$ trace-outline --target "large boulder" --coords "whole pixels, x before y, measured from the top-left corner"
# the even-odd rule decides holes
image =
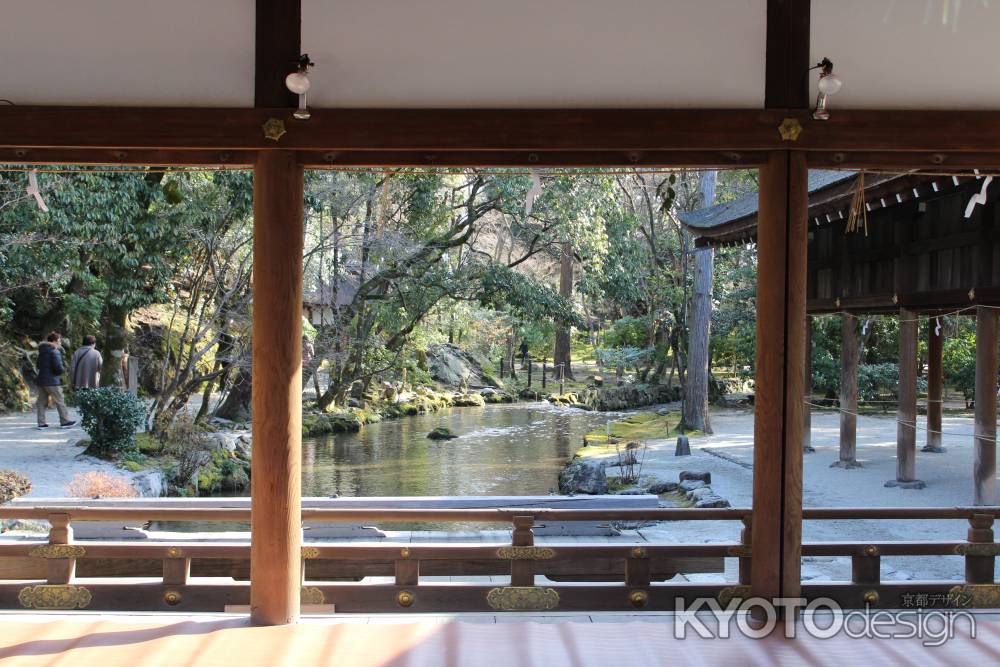
[[[148,470],[135,475],[132,479],[132,484],[141,497],[159,497],[164,495],[166,487],[166,482],[164,477],[164,473],[160,470]]]
[[[579,494],[603,495],[608,493],[608,486],[605,468],[607,462],[587,457],[575,459],[560,472],[559,479],[560,494]]]
[[[484,371],[483,367],[486,362],[476,354],[451,344],[439,344],[430,346],[427,350],[427,359],[428,369],[432,377],[436,381],[449,386],[459,386],[465,383],[469,388],[498,387],[498,382]]]

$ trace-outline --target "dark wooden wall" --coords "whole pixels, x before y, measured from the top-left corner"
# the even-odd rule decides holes
[[[991,191],[986,205],[976,207],[970,219],[963,216],[968,200],[981,188],[981,181],[966,179],[957,186],[948,177],[935,180],[941,192],[931,194],[931,180],[920,185],[921,196],[914,197],[909,187],[902,202],[896,202],[895,195],[884,197],[886,207],[878,199],[868,215],[868,231],[846,232],[846,216],[819,224],[811,217],[808,277],[808,308],[810,313],[846,311],[865,312],[896,312],[901,306],[927,312],[944,311],[980,304],[998,305],[1000,297],[1000,245],[997,241],[997,232],[1000,228],[997,188]]]

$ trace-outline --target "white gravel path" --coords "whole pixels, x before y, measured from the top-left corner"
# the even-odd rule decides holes
[[[82,448],[74,445],[87,435],[79,426],[65,430],[54,425],[42,430],[37,429],[34,412],[0,415],[0,468],[12,469],[27,476],[33,485],[28,497],[62,497],[67,495],[66,488],[75,474],[92,470],[101,470],[115,475],[129,477],[128,473],[107,462],[81,455]],[[54,411],[50,410],[50,423],[58,423]],[[78,420],[79,416],[76,410],[70,406],[72,418]]]
[[[972,504],[972,418],[945,416],[943,425],[945,454],[921,453],[927,432],[918,428],[917,477],[928,484],[920,490],[883,487],[886,481],[895,478],[896,423],[894,414],[858,418],[858,459],[864,467],[850,470],[829,467],[839,456],[839,413],[832,411],[814,411],[812,419],[812,443],[817,451],[804,455],[804,507],[946,507]],[[674,457],[675,440],[650,442],[643,473],[668,481],[677,481],[680,470],[706,470],[712,473],[712,488],[735,507],[750,507],[752,498],[753,413],[745,410],[721,410],[712,414],[713,435],[691,438],[692,456]],[[964,521],[811,521],[804,524],[804,541],[964,540],[968,524]],[[957,557],[934,557],[882,558],[882,570],[884,579],[962,579],[964,562]],[[702,542],[738,539],[740,527],[737,522],[686,522],[682,524],[663,524],[643,531],[647,538],[689,542]],[[850,579],[849,559],[809,558],[803,561],[803,578]],[[727,578],[735,578],[735,562],[727,572]]]

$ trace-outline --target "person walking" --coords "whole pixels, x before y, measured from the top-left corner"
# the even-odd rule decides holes
[[[83,346],[77,349],[73,354],[70,365],[70,373],[71,383],[74,390],[97,388],[100,386],[100,376],[103,360],[100,352],[96,350],[96,338],[92,335],[86,335],[83,339]]]
[[[76,424],[76,420],[71,420],[63,396],[60,377],[64,371],[61,349],[61,335],[57,332],[52,332],[47,337],[46,341],[39,345],[37,368],[37,378],[38,396],[36,407],[38,428],[47,428],[46,411],[50,396],[55,404],[60,420],[60,427],[69,428]]]

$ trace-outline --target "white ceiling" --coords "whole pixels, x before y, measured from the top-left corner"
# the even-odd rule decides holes
[[[303,0],[302,45],[316,62],[309,104],[324,107],[761,107],[764,87],[765,0]],[[0,16],[0,96],[21,104],[252,106],[253,97],[253,0],[4,0]],[[812,0],[812,56],[832,58],[845,88],[831,101],[833,108],[1000,108],[1000,0]]]
[[[21,104],[213,106],[253,106],[253,0],[2,0],[0,11],[0,96]]]
[[[302,47],[316,63],[310,103],[322,107],[759,107],[763,104],[766,0],[338,0],[303,0]]]
[[[835,62],[835,71],[844,81],[843,89],[830,101],[833,107],[855,108],[1000,109],[1000,0],[811,0],[811,51],[814,63],[825,56]]]

